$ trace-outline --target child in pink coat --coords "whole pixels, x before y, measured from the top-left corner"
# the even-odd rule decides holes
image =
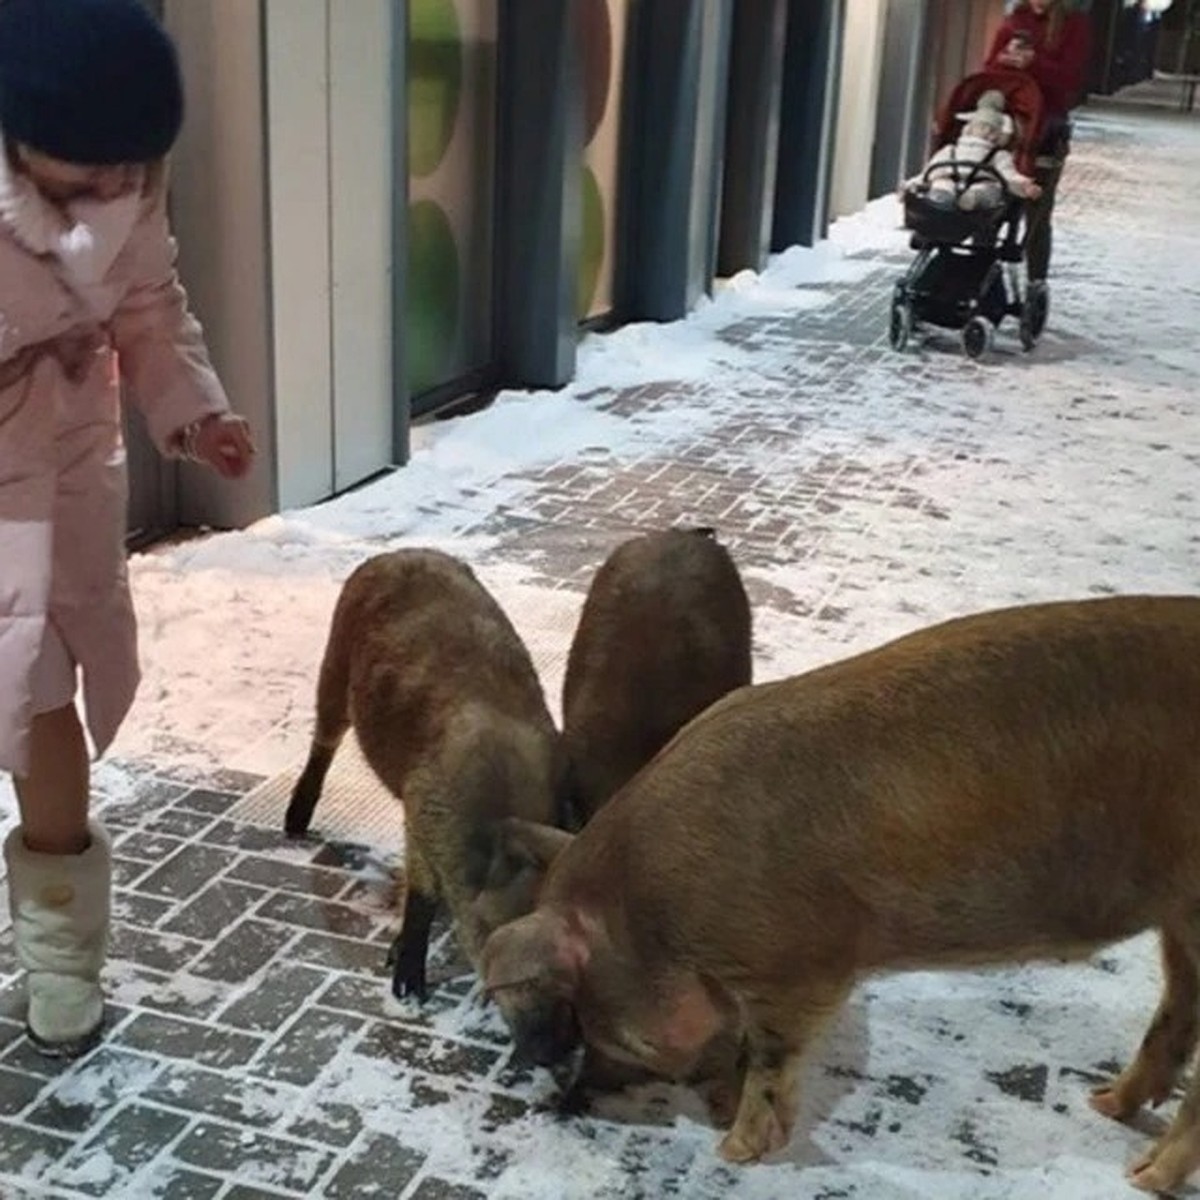
[[[89,753],[74,697],[81,677],[87,725],[97,754],[107,748],[131,705],[138,682],[136,634],[124,559],[126,476],[118,387],[124,382],[163,454],[204,462],[228,478],[242,476],[254,453],[245,423],[232,415],[174,271],[174,245],[168,230],[164,160],[182,125],[183,101],[177,58],[167,34],[136,0],[0,0],[0,766],[15,776],[21,824],[7,839],[5,854],[17,955],[27,975],[29,1036],[46,1053],[72,1056],[91,1045],[104,1018],[100,974],[107,947],[111,870],[108,838],[89,812]]]

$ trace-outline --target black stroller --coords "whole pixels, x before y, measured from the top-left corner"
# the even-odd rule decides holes
[[[967,187],[985,180],[998,183],[1007,200],[1003,205],[970,210],[940,205],[928,199],[928,177],[934,168],[904,194],[905,226],[912,231],[911,245],[918,255],[905,275],[895,286],[889,320],[889,342],[894,349],[903,351],[915,329],[925,324],[961,331],[963,350],[971,359],[978,359],[992,347],[996,327],[1009,315],[1018,319],[1020,340],[1025,351],[1034,348],[1044,329],[1049,312],[1049,295],[1045,282],[1025,284],[1021,272],[1026,234],[1025,201],[1009,195],[1003,179],[992,166],[980,164],[962,172],[954,184],[960,197]],[[971,75],[958,85],[938,120],[933,143],[934,151],[956,140],[956,113],[972,107],[986,90],[1002,91],[1015,127],[1012,150],[1019,169],[1031,175],[1042,122],[1041,89],[1026,75],[1008,71]]]

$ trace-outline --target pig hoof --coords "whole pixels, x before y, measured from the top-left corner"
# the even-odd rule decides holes
[[[1156,1151],[1135,1163],[1129,1172],[1128,1177],[1131,1184],[1138,1189],[1152,1193],[1171,1193],[1181,1187],[1186,1177],[1159,1165]]]
[[[1124,1121],[1136,1114],[1140,1105],[1132,1103],[1114,1086],[1110,1085],[1093,1090],[1089,1097],[1089,1104],[1095,1111],[1108,1118],[1120,1121]]]
[[[736,1123],[720,1144],[719,1152],[725,1160],[734,1163],[749,1163],[758,1161],[775,1151],[785,1147],[790,1136],[775,1108],[764,1105],[753,1110]]]
[[[719,1146],[719,1154],[725,1161],[736,1164],[743,1164],[752,1163],[760,1160],[764,1152],[761,1148],[752,1146],[738,1133],[731,1131],[721,1142]]]
[[[427,998],[428,991],[424,973],[406,976],[399,972],[393,974],[392,989],[393,994],[399,1001],[414,998],[420,1003],[424,1003]]]
[[[414,996],[422,1004],[427,996],[426,964],[424,949],[419,954],[405,946],[402,938],[397,938],[389,949],[385,965],[392,970],[392,993],[400,1001]]]

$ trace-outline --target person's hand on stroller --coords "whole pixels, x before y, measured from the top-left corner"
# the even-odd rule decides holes
[[[1039,184],[1033,181],[1027,181],[1022,188],[1022,193],[1025,198],[1032,201],[1036,201],[1041,197],[1043,190]]]

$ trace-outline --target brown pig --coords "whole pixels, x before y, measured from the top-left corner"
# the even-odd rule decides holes
[[[589,590],[569,654],[563,689],[563,737],[569,765],[569,798],[576,825],[582,825],[668,742],[683,725],[726,693],[751,682],[751,612],[736,566],[710,529],[671,529],[634,538],[618,546],[600,567]]]
[[[561,1058],[580,1037],[606,1054],[683,1078],[716,1034],[740,1032],[746,1068],[735,1120],[720,1147],[729,1161],[754,1161],[787,1143],[796,1111],[797,1067],[820,1028],[862,977],[885,969],[948,967],[1038,957],[1075,957],[1152,927],[1160,932],[1166,980],[1161,1002],[1132,1064],[1091,1098],[1096,1110],[1122,1120],[1168,1097],[1197,1046],[1200,993],[1200,598],[1130,597],[1013,608],[948,622],[792,679],[740,689],[698,717],[562,851],[549,870],[536,911],[492,934],[482,957],[485,982],[527,1055],[546,1064]],[[1200,1074],[1195,1074],[1168,1132],[1131,1169],[1131,1180],[1146,1191],[1175,1189],[1200,1163]]]
[[[529,848],[555,838],[554,823],[562,780],[561,747],[528,651],[504,613],[466,565],[438,551],[413,549],[378,555],[358,567],[346,582],[336,606],[318,683],[316,727],[308,762],[294,790],[284,821],[289,836],[306,833],[335,751],[350,726],[354,728],[365,759],[386,788],[403,802],[406,825],[406,896],[401,929],[390,954],[395,995],[425,996],[427,947],[432,924],[441,901],[448,907],[462,948],[473,965],[490,930],[532,909],[546,856]]]

